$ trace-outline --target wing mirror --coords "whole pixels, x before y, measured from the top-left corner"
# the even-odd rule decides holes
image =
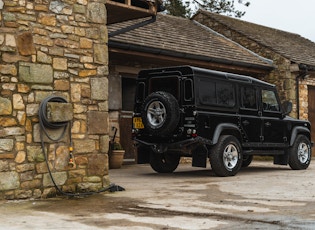
[[[292,110],[292,102],[288,101],[284,101],[282,104],[283,112],[284,110],[284,115],[288,115]]]

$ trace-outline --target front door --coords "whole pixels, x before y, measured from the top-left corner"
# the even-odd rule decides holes
[[[264,88],[261,92],[262,102],[262,117],[263,139],[263,143],[271,147],[272,146],[279,147],[283,147],[283,145],[288,143],[286,128],[286,124],[283,120],[279,102],[274,91],[270,90],[264,90]]]
[[[309,86],[308,89],[308,118],[312,125],[311,128],[311,132],[312,140],[314,143],[315,139],[315,99],[314,101],[315,95],[315,87],[313,86]],[[313,147],[312,155],[315,156],[315,147]]]

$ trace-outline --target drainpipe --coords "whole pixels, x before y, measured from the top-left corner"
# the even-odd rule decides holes
[[[299,73],[296,77],[296,99],[297,115],[297,119],[301,118],[300,117],[299,113],[300,109],[300,105],[299,98],[300,94],[299,93],[299,81],[302,80],[306,79],[308,76],[308,69],[306,65],[299,65],[299,67],[301,70]]]

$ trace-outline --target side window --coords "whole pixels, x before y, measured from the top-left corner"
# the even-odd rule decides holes
[[[199,83],[199,102],[204,105],[209,105],[222,106],[233,107],[235,104],[235,89],[233,85],[228,83],[220,82],[216,82],[208,80],[204,80],[202,79]]]
[[[199,83],[199,100],[201,104],[207,105],[211,105],[216,104],[215,86],[215,84],[214,82],[206,81],[201,80]]]
[[[256,89],[252,87],[242,87],[241,90],[241,104],[243,108],[250,109],[257,109],[257,100]]]
[[[280,107],[276,96],[274,91],[268,90],[262,90],[262,96],[263,110],[266,111],[274,111],[278,112],[280,111]]]
[[[184,100],[187,101],[191,101],[193,98],[193,81],[190,79],[186,79],[184,82]]]
[[[145,97],[145,84],[144,82],[140,82],[137,84],[136,95],[136,102],[139,103],[143,102]]]
[[[217,83],[217,89],[216,87],[217,97],[217,101],[218,105],[220,105],[232,107],[235,105],[234,90],[232,84]]]

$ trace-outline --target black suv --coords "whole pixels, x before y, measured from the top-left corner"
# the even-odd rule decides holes
[[[288,116],[292,108],[292,103],[286,102],[281,105],[275,86],[251,77],[187,66],[180,66],[139,71],[137,82],[133,122],[133,137],[138,147],[138,163],[149,163],[156,172],[162,173],[173,172],[177,167],[182,156],[192,158],[192,166],[205,167],[209,157],[212,170],[219,176],[233,176],[243,167],[249,166],[254,155],[274,156],[274,164],[288,165],[294,170],[305,169],[309,166],[311,158],[311,128],[309,122],[295,119]]]

